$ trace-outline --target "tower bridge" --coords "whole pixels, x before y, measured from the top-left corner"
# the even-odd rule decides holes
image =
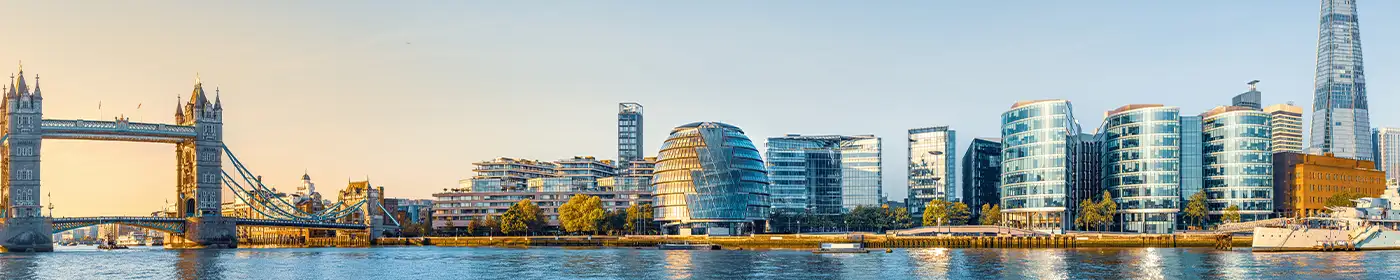
[[[269,194],[273,192],[229,151],[223,141],[223,108],[217,87],[212,100],[197,78],[188,100],[176,105],[175,124],[130,122],[128,118],[118,117],[110,121],[45,119],[43,113],[43,98],[37,74],[31,89],[21,67],[17,76],[12,75],[10,83],[0,87],[4,96],[0,106],[0,251],[52,251],[51,234],[85,226],[104,224],[125,224],[169,233],[176,240],[167,240],[167,246],[199,248],[237,248],[237,226],[260,226],[347,230],[368,230],[371,236],[378,236],[380,226],[372,221],[382,220],[386,212],[379,203],[380,195],[365,195],[357,201],[342,201],[317,213],[308,213],[294,207],[284,207],[288,202]],[[176,214],[172,217],[119,217],[51,218],[42,215],[40,169],[42,140],[73,140],[141,142],[174,144],[177,159]],[[224,187],[232,189],[237,199],[254,207],[265,219],[223,217],[221,209]],[[232,173],[223,164],[226,156],[231,163]]]

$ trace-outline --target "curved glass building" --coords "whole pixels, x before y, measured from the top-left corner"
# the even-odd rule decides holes
[[[1107,113],[1102,127],[1105,140],[1103,186],[1108,190],[1119,207],[1118,220],[1122,223],[1124,231],[1152,233],[1170,233],[1175,226],[1176,214],[1179,210],[1181,163],[1181,126],[1178,108],[1154,104],[1134,104],[1121,107]]]
[[[1218,222],[1229,206],[1238,206],[1241,221],[1266,220],[1273,210],[1273,177],[1270,115],[1262,111],[1245,107],[1221,106],[1202,114],[1204,183],[1203,188],[1207,195],[1207,206],[1212,221]]]
[[[1001,204],[1004,221],[1011,226],[1049,231],[1059,231],[1065,229],[1070,219],[1066,217],[1067,194],[1070,190],[1071,170],[1068,146],[1070,139],[1078,137],[1080,129],[1072,115],[1072,107],[1068,100],[1037,100],[1016,102],[1010,110],[1002,114],[1002,145]]]
[[[770,211],[769,190],[769,179],[758,150],[740,128],[727,124],[715,122],[698,122],[675,127],[661,147],[653,175],[655,220],[663,223],[666,234],[688,235],[692,234],[725,235],[747,234],[761,230]]]

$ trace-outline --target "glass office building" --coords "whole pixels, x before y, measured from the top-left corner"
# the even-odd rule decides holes
[[[1212,222],[1218,222],[1229,206],[1238,206],[1241,221],[1266,220],[1273,211],[1273,173],[1271,145],[1271,116],[1263,111],[1243,107],[1221,106],[1202,114],[1203,144],[1204,190],[1207,194],[1207,206]]]
[[[1202,159],[1203,155],[1202,128],[1202,117],[1198,115],[1192,116],[1182,115],[1180,119],[1181,133],[1181,170],[1179,207],[1184,211],[1178,214],[1183,214],[1191,196],[1203,190],[1203,170]],[[1187,221],[1178,215],[1178,223],[1184,226]]]
[[[1073,116],[1071,103],[1066,100],[1038,100],[1017,102],[1001,116],[1003,149],[1001,203],[1004,221],[1012,226],[1059,233],[1068,227],[1070,218],[1066,216],[1067,194],[1071,189],[1071,172],[1068,143],[1079,137],[1080,129]]]
[[[1371,160],[1373,145],[1371,141],[1367,96],[1356,0],[1322,0],[1321,4],[1318,47],[1310,147],[1310,154],[1332,153],[1338,157]]]
[[[881,194],[881,146],[880,139],[871,135],[850,136],[828,135],[806,135],[790,134],[783,137],[773,137],[768,139],[766,152],[769,175],[773,182],[770,188],[773,211],[789,213],[809,213],[821,215],[834,215],[846,213],[858,206],[878,206]]]
[[[1121,107],[1107,113],[1103,124],[1105,167],[1103,177],[1103,185],[1111,194],[1118,207],[1117,219],[1124,231],[1150,233],[1170,233],[1175,228],[1180,199],[1179,184],[1181,165],[1181,126],[1178,108],[1154,104],[1136,104]]]
[[[1400,128],[1378,128],[1373,130],[1374,154],[1377,169],[1384,171],[1386,179],[1400,179]]]
[[[962,188],[961,201],[967,205],[972,213],[970,220],[977,221],[982,214],[980,209],[984,205],[998,205],[1000,201],[999,189],[1002,159],[1001,158],[1001,140],[997,138],[975,138],[963,156],[962,161]]]
[[[956,156],[956,133],[945,125],[935,127],[917,128],[908,130],[908,148],[909,154],[908,171],[908,209],[915,221],[920,220],[928,202],[937,199],[952,201],[956,184],[955,176]]]
[[[643,149],[643,107],[639,103],[619,103],[618,118],[618,167],[622,169],[626,169],[630,167],[630,162],[642,160],[644,157],[642,153]]]
[[[666,234],[690,235],[695,234],[720,235],[738,235],[761,232],[770,211],[769,192],[769,178],[758,150],[739,127],[717,122],[698,122],[675,127],[661,147],[652,180],[655,188],[655,221],[662,222]]]

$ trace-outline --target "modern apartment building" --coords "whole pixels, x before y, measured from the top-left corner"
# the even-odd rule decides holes
[[[1271,133],[1272,149],[1274,153],[1285,152],[1303,152],[1303,121],[1302,116],[1303,108],[1288,104],[1276,104],[1265,107],[1263,111],[1271,115]]]
[[[1385,127],[1373,129],[1374,155],[1377,169],[1382,170],[1386,173],[1386,178],[1400,180],[1400,128],[1392,128]]]
[[[881,139],[872,135],[845,136],[835,135],[808,135],[790,134],[782,137],[772,137],[766,142],[769,174],[774,183],[769,187],[773,210],[788,213],[799,213],[808,212],[820,215],[834,215],[846,213],[858,206],[878,206],[882,196]]]
[[[927,204],[934,199],[952,201],[956,188],[956,132],[945,125],[933,127],[917,128],[908,130],[908,209],[915,220],[920,220]]]
[[[618,117],[618,166],[624,168],[630,167],[629,162],[642,160],[644,148],[643,145],[643,109],[642,105],[638,103],[627,102],[619,104]]]
[[[462,188],[477,191],[516,191],[525,190],[528,186],[527,181],[531,179],[558,176],[558,164],[540,161],[508,158],[503,157],[487,161],[473,163],[476,175],[469,179],[458,181]]]
[[[641,205],[652,201],[651,191],[641,190],[627,190],[625,191],[512,191],[508,192],[498,191],[453,191],[434,194],[432,227],[439,231],[450,231],[455,230],[463,232],[471,221],[500,217],[512,206],[523,200],[528,199],[539,207],[549,226],[559,226],[559,208],[574,195],[587,195],[600,197],[605,210],[624,210],[632,205]]]

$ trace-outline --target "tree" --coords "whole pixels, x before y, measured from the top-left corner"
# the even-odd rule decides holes
[[[527,234],[535,232],[541,226],[542,218],[538,206],[533,203],[528,199],[524,199],[511,206],[502,217],[501,229],[503,233],[508,235],[517,234]]]
[[[1001,221],[1001,217],[999,205],[991,204],[985,204],[981,207],[980,224],[983,225],[998,225]]]
[[[603,220],[605,213],[602,207],[601,199],[595,196],[585,195],[579,194],[572,197],[560,207],[560,222],[564,231],[572,233],[586,232],[591,232],[596,233],[599,228],[599,223]]]
[[[951,204],[951,208],[949,212],[949,224],[954,225],[964,225],[968,224],[971,214],[968,205],[962,202],[955,202]]]
[[[457,230],[452,219],[448,218],[445,223],[445,226],[446,230],[453,232],[454,236],[457,231]]]
[[[888,227],[887,217],[884,213],[883,209],[879,208],[863,206],[858,206],[845,216],[845,222],[848,227],[853,230],[863,230],[880,231]]]
[[[1193,221],[1195,225],[1200,226],[1207,216],[1208,214],[1208,209],[1206,206],[1206,196],[1204,192],[1198,192],[1190,197],[1185,211],[1185,215],[1189,221]]]
[[[494,235],[501,234],[500,227],[501,222],[499,216],[491,216],[487,215],[483,220],[482,224],[482,230],[489,235]]]
[[[1118,208],[1118,205],[1113,201],[1109,191],[1103,191],[1103,198],[1099,203],[1098,208],[1100,215],[1096,221],[1099,227],[1100,231],[1103,231],[1105,227],[1112,224]]]
[[[467,234],[471,236],[475,236],[478,231],[479,233],[482,223],[479,219],[473,218],[468,222],[467,229]]]
[[[940,226],[947,220],[949,207],[946,206],[946,202],[940,199],[934,199],[927,203],[924,210],[922,222],[923,226]]]
[[[1337,193],[1331,196],[1325,203],[1325,207],[1355,207],[1355,203],[1353,200],[1364,197],[1366,197],[1366,195],[1360,193],[1352,192],[1343,192]]]
[[[653,211],[650,204],[641,204],[639,205],[633,205],[626,209],[626,223],[624,226],[628,232],[639,234],[646,234],[650,231],[656,228],[652,227]]]
[[[604,218],[601,224],[601,230],[610,235],[620,235],[624,230],[628,221],[624,210],[610,210],[605,212]]]
[[[1236,205],[1230,205],[1223,214],[1222,219],[1222,223],[1235,223],[1240,222],[1241,218],[1239,211],[1241,209]]]
[[[1095,203],[1090,199],[1083,199],[1079,205],[1078,212],[1074,220],[1076,226],[1085,230],[1091,230],[1101,215],[1099,207],[1099,204]]]
[[[886,209],[886,214],[888,217],[888,229],[904,229],[912,227],[912,220],[906,207],[898,207],[893,209]]]

